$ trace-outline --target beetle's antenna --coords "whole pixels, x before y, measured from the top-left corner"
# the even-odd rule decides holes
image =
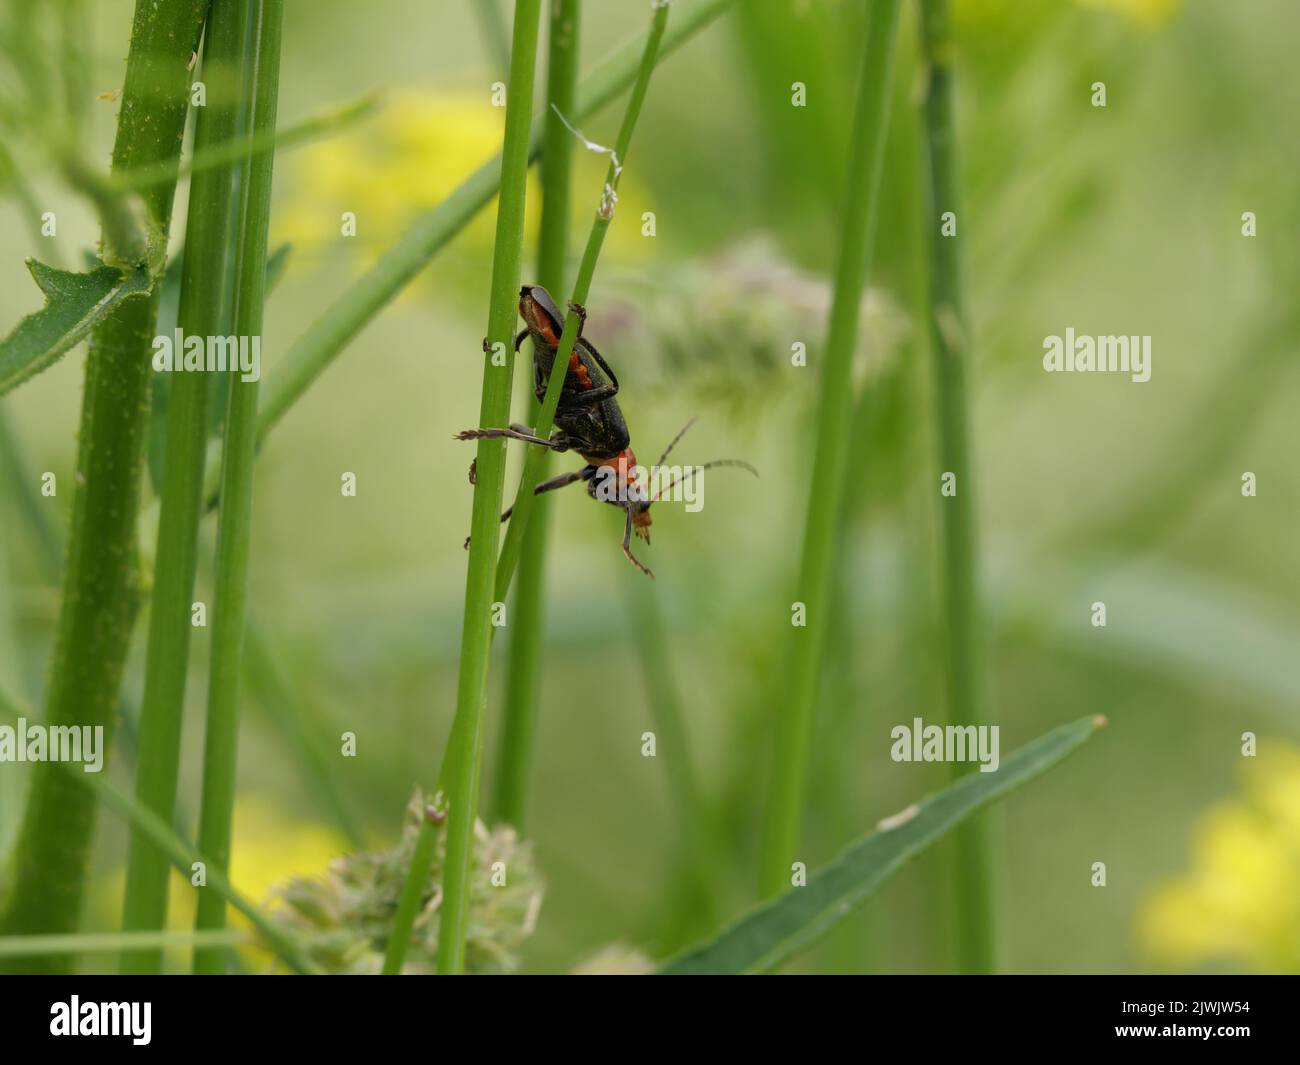
[[[681,477],[675,478],[666,485],[661,486],[649,503],[653,503],[660,500],[664,494],[677,484],[693,474],[710,468],[727,467],[735,467],[745,469],[756,477],[759,476],[757,469],[746,461],[737,459],[722,459],[713,461],[697,466],[693,466],[686,469]]]
[[[670,442],[659,459],[657,465],[661,466],[675,446],[685,434],[695,423],[698,419],[698,415],[689,420]]]

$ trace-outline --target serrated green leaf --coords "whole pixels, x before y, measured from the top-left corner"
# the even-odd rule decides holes
[[[24,319],[0,344],[0,396],[46,369],[87,335],[91,329],[125,299],[147,292],[150,286],[149,272],[142,268],[127,275],[109,266],[101,266],[85,274],[58,270],[29,258],[28,268],[47,300],[45,307]]]
[[[1099,717],[1087,717],[1053,730],[1003,759],[996,773],[971,772],[946,789],[888,820],[893,823],[872,832],[845,850],[827,866],[810,876],[805,886],[793,888],[747,915],[708,943],[685,952],[661,968],[662,975],[734,974],[769,970],[824,934],[869,896],[900,866],[976,811],[1044,772],[1083,744],[1105,721]]]

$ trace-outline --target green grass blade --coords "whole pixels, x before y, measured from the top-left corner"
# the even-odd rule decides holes
[[[152,283],[147,269],[141,268],[125,273],[113,267],[103,266],[84,274],[54,269],[30,258],[26,265],[48,301],[42,309],[25,318],[0,344],[0,397],[49,367],[85,337],[125,299],[148,292]]]
[[[240,702],[247,605],[253,478],[255,456],[258,383],[231,374],[226,418],[214,602],[199,847],[225,870],[229,862],[237,766]],[[238,137],[246,142],[275,129],[277,111],[283,0],[214,0],[212,22],[232,21],[232,34],[242,42],[238,75],[245,125]],[[260,337],[262,331],[270,206],[274,154],[267,149],[249,155],[240,163],[235,212],[238,246],[233,262],[233,323],[237,337]],[[198,930],[220,929],[225,923],[226,899],[211,892],[201,893],[195,924]],[[195,972],[222,972],[226,953],[218,947],[195,950]]]
[[[496,68],[496,72],[503,76],[509,72],[511,51],[509,35],[499,0],[469,0],[469,6],[473,9],[478,20],[485,51]]]
[[[182,930],[102,933],[77,933],[66,935],[37,935],[0,937],[0,957],[30,955],[85,954],[127,952],[159,953],[169,947],[215,946],[230,947],[254,942],[253,937],[247,932],[235,930],[200,933]]]
[[[251,612],[247,623],[245,656],[246,680],[250,696],[256,701],[299,763],[304,784],[314,798],[316,807],[347,839],[354,850],[362,850],[364,841],[362,829],[346,800],[336,767],[337,748],[314,698],[288,669],[284,661],[283,646],[272,641]]]
[[[852,404],[851,369],[858,332],[861,295],[868,275],[889,114],[894,46],[901,0],[878,0],[872,5],[853,124],[847,198],[843,215],[843,241],[839,250],[816,422],[818,428],[796,601],[806,604],[806,628],[792,628],[795,643],[788,698],[777,715],[774,777],[765,822],[760,884],[763,896],[775,895],[788,880],[791,863],[799,857],[796,852],[803,813],[816,697],[832,604],[830,594],[836,530],[842,508],[849,457]]]
[[[803,887],[791,888],[724,931],[719,937],[672,960],[659,971],[664,974],[735,974],[770,970],[820,937],[868,897],[900,866],[980,809],[1043,773],[1086,742],[1106,719],[1094,716],[1057,728],[1001,760],[996,773],[970,772],[941,792],[898,814],[893,827],[878,829],[845,850],[826,867],[813,873]]]
[[[51,726],[104,726],[108,745],[138,597],[136,537],[151,354],[157,310],[157,288],[148,297],[125,300],[93,330],[87,365],[69,551],[45,720]],[[15,877],[0,933],[57,933],[74,931],[79,917],[95,820],[96,792],[49,763],[33,766],[29,795],[15,853]],[[208,6],[205,0],[189,0],[162,5],[141,0],[136,6],[113,158],[114,173],[165,160],[173,167],[178,159],[189,98],[189,65]],[[151,227],[164,237],[170,220],[174,186],[168,182],[142,194]],[[64,971],[71,967],[67,958],[10,959],[3,966],[20,971]]]
[[[477,450],[477,479],[474,492],[455,723],[444,764],[450,767],[447,848],[438,944],[438,971],[442,974],[462,973],[474,823],[477,813],[483,727],[491,637],[491,619],[506,455],[500,441],[480,440]],[[504,425],[508,422],[513,368],[513,340],[521,272],[526,183],[529,160],[529,124],[540,20],[540,0],[518,0],[515,9],[508,88],[487,336],[488,346],[499,344],[512,355],[496,366],[490,353],[485,353],[480,426]]]
[[[714,927],[719,915],[719,834],[715,813],[708,802],[692,758],[685,712],[673,668],[674,661],[657,589],[634,572],[621,573],[622,588],[632,630],[631,642],[634,647],[657,736],[656,757],[666,773],[683,843],[684,859],[692,871],[696,887],[688,920],[698,922],[701,933]]]
[[[39,558],[44,575],[56,581],[62,571],[64,552],[62,532],[50,516],[38,489],[39,479],[34,476],[26,454],[15,435],[7,411],[0,405],[0,466],[6,473],[24,523],[28,527],[33,548]]]
[[[969,352],[962,312],[958,238],[941,235],[941,214],[959,211],[952,74],[953,49],[948,0],[923,0],[921,7],[922,50],[928,78],[924,100],[924,139],[928,166],[927,209],[924,222],[930,265],[928,323],[934,360],[940,470],[956,474],[956,495],[940,499],[943,552],[941,603],[948,628],[946,647],[948,718],[953,725],[988,724],[984,672],[983,626],[979,599],[974,499],[965,378]],[[983,818],[974,820],[954,834],[956,877],[952,886],[955,909],[955,945],[958,968],[965,972],[991,972],[996,966],[996,930],[993,901],[991,824]],[[956,773],[968,767],[953,765]]]
[[[114,176],[109,180],[110,187],[118,192],[136,191],[157,185],[169,177],[199,175],[215,170],[225,171],[229,167],[265,151],[280,153],[330,135],[373,114],[381,103],[378,94],[370,93],[354,101],[326,108],[304,120],[280,129],[265,130],[240,142],[210,143],[201,147],[196,143],[194,157],[180,167],[179,174],[168,175],[162,167],[155,166]]]
[[[492,805],[496,817],[514,826],[522,835],[526,833],[528,790],[536,729],[544,629],[545,561],[548,537],[549,500],[542,498],[524,536],[510,632],[504,710]],[[544,142],[541,170],[542,204],[538,238],[538,283],[553,293],[567,291],[566,265],[569,241],[571,173],[575,142],[562,117],[573,113],[576,98],[581,0],[551,0]],[[529,393],[529,425],[540,416],[540,403]],[[549,456],[542,457],[541,476],[545,477]]]

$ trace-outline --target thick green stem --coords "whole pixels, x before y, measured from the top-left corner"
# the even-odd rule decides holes
[[[240,693],[247,606],[247,582],[256,437],[258,382],[231,373],[225,431],[217,557],[199,847],[223,873],[229,868],[237,759]],[[274,154],[265,148],[241,162],[233,218],[238,240],[232,265],[233,323],[241,344],[260,343],[265,291],[266,254]],[[278,92],[283,0],[214,0],[213,22],[231,21],[239,49],[238,86],[244,114],[239,136],[251,139],[275,129]],[[212,891],[200,893],[195,929],[202,931],[224,928],[227,899]],[[210,947],[195,950],[195,972],[212,973],[224,970],[225,950]]]
[[[450,766],[448,832],[438,947],[438,971],[446,975],[463,971],[473,829],[477,813],[483,727],[491,637],[491,623],[505,459],[503,441],[480,440],[477,451],[477,480],[474,493],[458,687],[456,722],[464,726],[453,732],[445,764]],[[520,280],[527,170],[529,161],[529,125],[540,18],[540,0],[517,0],[514,20],[487,335],[480,420],[481,426],[501,426],[508,420],[513,366],[513,337]],[[505,359],[495,359],[496,351],[508,353]]]
[[[493,809],[497,818],[513,825],[521,835],[525,834],[528,791],[536,728],[544,622],[544,578],[548,533],[549,500],[542,499],[524,537],[512,618],[502,734],[494,783]],[[581,0],[552,0],[547,73],[547,97],[541,174],[543,195],[538,241],[538,282],[550,292],[565,292],[570,212],[570,188],[574,140],[562,117],[572,113],[576,95]],[[530,425],[540,414],[540,403],[529,394]],[[547,471],[543,457],[542,477]]]
[[[942,216],[950,212],[957,218],[957,233],[963,232],[958,199],[952,73],[953,48],[948,0],[921,0],[922,52],[929,71],[924,103],[924,123],[928,174],[926,225],[930,259],[929,326],[935,371],[940,470],[955,475],[956,492],[941,499],[943,554],[943,610],[949,626],[946,647],[949,721],[957,725],[988,725],[985,691],[983,633],[978,589],[976,535],[965,378],[969,349],[962,313],[958,235],[943,236]],[[957,965],[962,972],[990,972],[996,967],[990,814],[983,814],[960,827],[954,832]],[[955,775],[970,768],[955,762]]]
[[[167,417],[159,525],[139,733],[136,799],[170,825],[174,816],[189,649],[207,435],[208,374],[179,373],[172,382]],[[229,222],[233,167],[198,172],[191,181],[177,323],[187,336],[229,335],[231,295],[228,283],[233,247]],[[170,860],[139,828],[131,834],[122,929],[126,932],[160,930],[166,926]],[[196,154],[236,136],[236,100],[218,97],[215,93],[196,117],[194,147]],[[241,46],[234,20],[219,9],[209,21],[204,44],[204,66],[237,65]],[[122,957],[123,972],[159,972],[162,962],[161,948],[130,951]]]
[[[799,860],[798,846],[818,684],[830,617],[835,533],[841,510],[848,467],[852,404],[851,369],[857,339],[861,296],[868,275],[888,121],[893,57],[900,0],[878,0],[872,6],[852,132],[849,178],[818,406],[816,444],[796,601],[804,604],[805,627],[792,627],[794,649],[788,701],[777,715],[775,771],[766,819],[760,885],[763,896],[772,896],[788,886],[792,862]]]
[[[155,329],[158,287],[148,296],[126,301],[92,335],[87,365],[68,561],[45,720],[51,726],[103,726],[106,744],[110,738],[126,652],[139,597],[136,546],[136,521],[145,434],[151,345]],[[95,795],[83,782],[48,763],[34,765],[31,790],[16,850],[12,894],[0,927],[7,933],[67,933],[75,930],[80,911],[95,816]],[[208,6],[207,0],[180,0],[167,4],[141,0],[136,8],[113,162],[114,173],[179,157],[188,101],[189,65]],[[170,221],[174,182],[147,189],[144,200],[151,224],[163,240]],[[64,958],[6,959],[6,968],[67,971],[71,959]]]

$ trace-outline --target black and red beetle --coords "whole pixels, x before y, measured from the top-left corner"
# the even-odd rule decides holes
[[[616,375],[599,351],[582,333],[586,318],[585,308],[572,305],[581,320],[570,357],[554,419],[556,430],[548,440],[536,436],[530,427],[514,424],[507,428],[470,429],[457,434],[457,439],[508,438],[545,446],[556,452],[576,451],[586,462],[585,467],[543,481],[533,489],[536,495],[582,481],[593,499],[613,504],[626,512],[622,550],[631,563],[651,578],[653,574],[630,550],[633,532],[649,544],[650,507],[683,478],[713,467],[735,466],[757,473],[753,466],[739,459],[724,459],[689,468],[651,496],[642,481],[626,423],[616,397],[620,388]],[[534,388],[538,402],[543,402],[563,331],[564,316],[547,291],[539,285],[526,285],[521,289],[519,311],[526,327],[515,339],[516,351],[529,336],[533,342]],[[661,469],[670,452],[693,422],[693,418],[668,445],[655,467]],[[514,507],[503,512],[502,521],[508,520]]]

